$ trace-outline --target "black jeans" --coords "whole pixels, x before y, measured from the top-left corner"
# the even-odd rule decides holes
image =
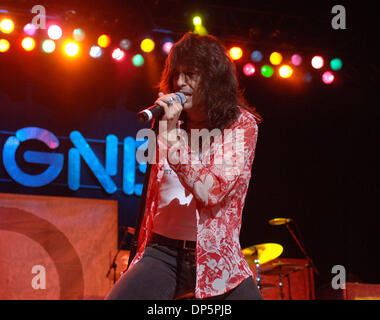
[[[174,249],[158,244],[149,244],[146,248],[142,259],[134,265],[119,279],[106,298],[108,300],[160,300],[185,299],[194,294],[196,278],[196,273],[195,250],[190,250]],[[261,294],[252,278],[253,277],[249,277],[238,286],[224,294],[206,299],[225,300],[262,300]]]

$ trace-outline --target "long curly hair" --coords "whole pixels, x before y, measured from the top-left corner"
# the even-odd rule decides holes
[[[173,80],[175,73],[181,66],[191,70],[196,70],[200,75],[200,84],[193,96],[193,104],[202,106],[208,115],[208,129],[218,128],[222,130],[232,124],[238,117],[240,113],[239,105],[251,112],[255,117],[259,124],[262,120],[261,116],[256,112],[254,108],[249,107],[239,87],[236,72],[235,65],[226,53],[225,47],[212,35],[201,36],[191,32],[188,32],[176,43],[173,46],[166,60],[159,87],[161,92],[168,93],[173,92]]]

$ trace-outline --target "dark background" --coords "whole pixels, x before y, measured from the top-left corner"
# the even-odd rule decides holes
[[[328,287],[332,277],[331,270],[334,265],[344,265],[348,274],[348,280],[369,283],[380,283],[377,230],[379,221],[376,203],[377,180],[376,131],[378,99],[371,99],[378,72],[369,49],[375,39],[371,34],[374,29],[369,18],[370,6],[359,2],[339,2],[346,7],[347,30],[334,30],[331,25],[333,2],[288,3],[269,1],[264,2],[214,1],[193,2],[155,1],[37,1],[46,7],[48,16],[56,17],[67,25],[81,25],[88,32],[86,41],[94,40],[100,32],[108,32],[113,39],[120,39],[127,34],[131,40],[137,42],[147,35],[153,36],[157,42],[165,36],[159,29],[170,30],[172,39],[176,41],[191,28],[191,15],[196,11],[201,13],[208,32],[219,37],[227,46],[233,43],[249,48],[258,48],[264,51],[301,52],[304,57],[320,54],[330,58],[337,56],[343,60],[343,69],[337,72],[337,80],[328,87],[320,79],[321,71],[314,71],[304,63],[300,70],[313,76],[312,82],[306,83],[298,79],[286,81],[273,77],[269,80],[259,76],[248,78],[241,73],[242,64],[250,59],[248,54],[236,63],[241,86],[249,103],[255,106],[264,119],[260,127],[252,178],[245,205],[241,240],[242,248],[256,244],[276,241],[285,247],[282,257],[301,258],[302,254],[291,236],[284,226],[270,226],[267,220],[277,217],[288,217],[296,221],[308,252],[320,272],[316,280],[318,289]],[[113,132],[121,141],[127,136],[134,136],[142,126],[135,121],[135,112],[153,103],[157,94],[156,87],[165,57],[158,49],[146,57],[143,68],[134,68],[129,61],[118,64],[105,57],[95,61],[85,55],[74,62],[65,61],[58,54],[50,56],[36,52],[27,55],[20,49],[14,49],[0,56],[0,130],[13,132],[26,126],[36,126],[50,130],[58,137],[67,137],[72,130],[79,130],[86,138],[103,139]],[[65,164],[63,172],[54,183],[42,188],[25,188],[11,181],[0,161],[0,192],[86,197],[116,199],[119,203],[119,225],[134,226],[139,202],[139,197],[125,195],[120,191],[108,196],[100,187],[93,189],[82,188],[74,193],[61,184],[67,183],[66,174],[67,153],[71,145],[69,141],[62,138],[58,152],[65,153]],[[27,11],[35,4],[31,1],[1,1],[0,6],[13,10],[17,19],[24,20],[32,17]],[[82,163],[84,174],[81,183],[98,186],[97,181]],[[91,144],[100,157],[104,156],[104,145]],[[127,52],[128,57],[139,51],[136,45]],[[2,133],[0,140],[2,146],[8,136]],[[32,143],[24,148],[44,148]],[[121,177],[117,176],[114,181],[121,187]],[[21,152],[18,160],[23,167]],[[36,174],[42,168],[35,167]],[[142,175],[137,178],[142,182]]]

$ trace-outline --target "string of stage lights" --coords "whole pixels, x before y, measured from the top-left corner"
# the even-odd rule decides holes
[[[126,52],[133,46],[139,46],[140,53],[134,54],[131,59],[132,64],[136,67],[144,66],[144,55],[152,53],[158,46],[153,38],[146,38],[137,43],[125,38],[117,41],[117,46],[115,46],[116,40],[107,34],[99,34],[95,43],[89,45],[85,42],[86,32],[80,28],[65,30],[57,24],[51,24],[45,29],[38,29],[31,23],[17,26],[15,22],[9,17],[0,17],[0,57],[14,48],[18,49],[22,48],[26,52],[34,51],[39,49],[48,55],[59,51],[60,46],[63,54],[70,58],[74,59],[84,53],[87,46],[88,54],[91,59],[98,59],[105,56],[111,57],[116,62],[120,62],[127,58]],[[228,51],[230,58],[238,63],[244,75],[248,77],[260,76],[264,78],[272,78],[276,75],[283,79],[293,79],[296,73],[305,82],[310,82],[313,78],[311,72],[305,70],[305,66],[312,70],[320,72],[319,77],[324,84],[332,84],[336,78],[336,74],[342,67],[342,60],[336,57],[330,58],[330,63],[325,63],[328,59],[319,55],[314,55],[310,57],[303,57],[298,53],[281,53],[276,51],[265,54],[257,49],[250,51],[239,46],[231,46]],[[174,41],[167,37],[160,41],[162,53],[168,55]],[[203,25],[200,17],[196,16],[193,20],[195,32],[207,35],[207,31]],[[19,38],[9,39],[12,33],[21,34],[21,41]],[[300,65],[304,66],[301,71]]]

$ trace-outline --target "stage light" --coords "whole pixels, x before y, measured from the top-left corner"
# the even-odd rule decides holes
[[[109,36],[104,34],[100,36],[99,35],[97,42],[97,43],[101,48],[105,48],[109,46],[111,42],[111,40]]]
[[[291,77],[293,73],[293,69],[288,65],[284,65],[280,67],[279,71],[279,75],[283,78],[287,78]]]
[[[0,31],[7,34],[11,33],[14,29],[14,24],[12,20],[7,18],[0,20]]]
[[[172,41],[168,41],[164,43],[162,47],[162,50],[165,52],[163,53],[169,54],[170,51],[174,43]]]
[[[45,40],[44,40],[42,44],[42,50],[46,53],[51,53],[55,51],[56,46],[54,41],[49,39]]]
[[[56,25],[53,25],[48,28],[48,34],[49,38],[53,40],[57,40],[61,38],[63,33],[61,28],[60,27]]]
[[[32,51],[35,47],[35,40],[33,38],[29,37],[26,37],[22,40],[21,45],[22,46],[24,50],[28,51]]]
[[[36,33],[36,27],[31,23],[29,23],[25,25],[23,31],[24,29],[24,31],[27,35],[32,36]]]
[[[254,74],[255,72],[255,68],[253,64],[251,63],[246,63],[243,67],[243,72],[246,76],[250,76]]]
[[[131,41],[127,39],[124,39],[120,41],[120,47],[124,50],[128,50],[131,46]]]
[[[293,65],[298,66],[302,63],[302,57],[298,54],[293,54],[291,58],[291,61]]]
[[[132,62],[134,66],[139,67],[143,65],[144,63],[144,59],[142,55],[138,54],[137,54],[132,58]]]
[[[102,47],[96,46],[92,46],[90,49],[89,55],[93,58],[97,58],[101,57],[101,56],[103,52],[101,48]]]
[[[77,43],[70,41],[65,44],[64,49],[65,52],[68,56],[73,57],[77,55],[79,51],[79,47]]]
[[[229,54],[231,58],[231,59],[235,60],[239,60],[242,57],[243,53],[242,49],[239,47],[233,47],[229,50]]]
[[[8,40],[4,39],[0,39],[0,53],[4,53],[8,51],[10,47],[10,44]]]
[[[329,71],[327,71],[323,73],[322,77],[322,81],[326,84],[330,84],[334,81],[335,77],[333,73]]]
[[[207,29],[201,24],[197,25],[195,25],[194,28],[194,33],[202,36],[203,35],[207,35],[208,33]]]
[[[322,57],[320,56],[314,56],[311,61],[311,64],[313,68],[318,69],[322,68],[324,64],[324,61]]]
[[[197,16],[196,15],[193,19],[193,24],[196,26],[202,25],[202,21],[201,17]]]
[[[112,58],[117,61],[121,61],[123,60],[125,56],[125,52],[119,48],[117,48],[112,51]]]
[[[73,34],[73,38],[74,40],[79,42],[84,40],[85,36],[85,32],[81,29],[80,28],[76,28],[75,30],[74,28]]]
[[[306,73],[303,77],[303,81],[309,83],[312,81],[312,75],[310,73]]]
[[[273,52],[273,54],[272,52],[269,59],[270,61],[273,65],[278,65],[282,62],[282,58],[283,59],[281,54],[277,52]]]
[[[272,67],[268,65],[263,65],[261,69],[261,73],[264,77],[269,78],[272,76],[274,71]]]
[[[330,61],[330,66],[332,70],[336,71],[341,69],[342,67],[342,60],[338,58],[335,58]]]
[[[140,46],[142,51],[147,52],[147,53],[153,51],[155,46],[155,44],[153,40],[148,38],[147,38],[142,41]]]
[[[261,61],[263,57],[262,53],[258,50],[256,50],[252,52],[251,57],[252,61],[256,62],[260,62]]]

